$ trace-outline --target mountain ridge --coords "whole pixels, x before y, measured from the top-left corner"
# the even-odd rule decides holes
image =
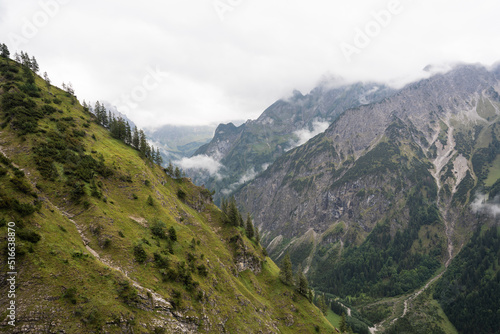
[[[224,166],[224,174],[222,178],[201,176],[197,173],[186,172],[197,182],[226,195],[230,193],[233,185],[241,184],[242,177],[251,171],[255,174],[264,171],[265,167],[287,151],[300,143],[299,132],[308,139],[315,133],[319,131],[324,124],[328,125],[346,109],[383,98],[393,93],[392,89],[386,86],[374,83],[357,83],[328,89],[325,85],[317,87],[306,95],[296,92],[288,99],[278,100],[269,107],[255,120],[250,120],[238,127],[220,124],[211,142],[199,148],[193,155],[206,155],[212,158]]]
[[[285,153],[253,180],[237,190],[235,196],[238,203],[253,215],[255,224],[261,228],[262,238],[272,258],[277,261],[287,252],[291,254],[293,264],[303,266],[315,287],[335,295],[357,297],[366,293],[376,300],[410,293],[447,268],[477,228],[497,224],[494,217],[472,211],[470,207],[476,192],[482,188],[494,194],[494,159],[499,155],[500,119],[499,79],[497,71],[476,65],[461,65],[448,72],[409,84],[391,96],[373,103],[346,110],[325,131],[304,144]],[[407,320],[403,318],[394,318],[399,325]],[[387,321],[384,329],[397,326]],[[367,309],[371,305],[359,304]]]

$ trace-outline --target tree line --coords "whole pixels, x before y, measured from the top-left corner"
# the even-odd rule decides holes
[[[244,229],[246,236],[250,239],[254,239],[260,245],[260,235],[258,229],[254,227],[252,219],[248,213],[245,221],[237,207],[236,202],[234,197],[232,197],[228,200],[222,197],[221,202],[221,210],[223,213],[224,218],[224,222],[229,225],[236,227],[240,227]]]
[[[97,101],[93,108],[84,101],[82,105],[87,112],[93,113],[96,118],[96,123],[108,129],[113,137],[122,141],[126,144],[133,147],[140,152],[142,156],[159,165],[163,164],[163,159],[158,148],[154,147],[148,143],[147,138],[143,130],[136,127],[132,130],[129,123],[121,116],[116,117],[112,112],[107,110],[103,104]],[[37,74],[40,69],[36,58],[21,50],[20,53],[16,52],[13,59],[18,63],[26,67]],[[4,58],[10,58],[10,52],[6,44],[0,42],[0,56]],[[63,82],[62,89],[74,97],[75,93],[71,83],[67,84]],[[47,85],[47,89],[50,91],[51,80],[45,71],[43,78]]]
[[[89,111],[94,114],[96,123],[108,129],[113,137],[122,141],[126,144],[134,148],[140,152],[142,156],[159,165],[163,164],[163,159],[158,148],[156,148],[148,143],[147,138],[143,130],[136,127],[135,125],[132,131],[130,124],[121,116],[116,117],[116,115],[107,109],[103,104],[98,101],[95,102],[94,109],[83,100],[83,106],[86,111]]]

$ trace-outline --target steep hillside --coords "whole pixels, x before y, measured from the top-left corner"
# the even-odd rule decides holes
[[[220,163],[223,167],[219,175],[208,178],[206,174],[188,171],[188,175],[192,175],[197,183],[207,185],[208,188],[216,190],[217,194],[226,196],[267,168],[267,166],[287,151],[303,143],[315,135],[324,131],[344,110],[381,100],[393,94],[393,90],[385,86],[371,83],[365,84],[360,83],[332,88],[325,83],[304,96],[296,90],[292,97],[287,100],[279,100],[265,110],[257,120],[250,120],[237,128],[233,124],[219,125],[211,142],[199,148],[194,155],[207,155]]]
[[[496,204],[490,203],[498,191],[498,159],[500,155],[500,113],[499,80],[494,71],[472,65],[458,67],[451,71],[409,85],[382,101],[346,111],[323,133],[279,158],[262,174],[237,192],[236,200],[254,215],[254,221],[261,229],[264,242],[273,259],[279,260],[287,250],[295,266],[301,264],[316,287],[339,296],[366,296],[359,306],[369,306],[370,301],[412,293],[441,272],[469,239],[473,230],[478,226],[495,224],[495,218],[487,212]],[[415,297],[399,299],[397,303],[406,307],[400,311],[404,315]],[[472,203],[480,191],[486,192],[485,203]],[[392,311],[393,321],[400,319]]]
[[[4,58],[0,58],[0,267],[0,332],[15,333],[302,333],[312,332],[332,333],[333,329],[315,306],[292,288],[282,284],[278,277],[278,269],[255,240],[246,238],[242,228],[228,226],[220,210],[212,204],[211,193],[204,188],[196,187],[187,179],[174,179],[136,150],[111,136],[109,131],[96,123],[93,115],[83,108],[72,94],[51,86],[24,66]],[[15,302],[15,313],[5,306]]]

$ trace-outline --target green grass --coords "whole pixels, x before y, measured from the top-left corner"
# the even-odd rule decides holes
[[[317,324],[323,333],[332,333],[333,329],[317,308],[302,296],[293,302],[294,289],[285,286],[278,280],[279,268],[268,258],[264,260],[260,246],[242,236],[240,245],[231,244],[230,239],[242,231],[223,224],[220,210],[204,197],[204,190],[190,183],[187,179],[175,180],[166,175],[160,167],[141,157],[138,151],[111,137],[108,131],[91,120],[89,127],[83,127],[92,118],[74,99],[55,87],[51,87],[52,96],[48,92],[43,80],[36,76],[36,81],[41,90],[41,98],[34,99],[39,106],[43,105],[42,99],[60,98],[61,104],[50,103],[61,111],[39,120],[37,128],[46,131],[60,131],[55,124],[63,118],[73,117],[71,129],[85,131],[86,135],[80,139],[81,149],[96,160],[101,153],[106,167],[114,171],[112,176],[93,175],[93,179],[102,194],[102,199],[90,196],[90,182],[85,183],[86,194],[79,200],[71,199],[70,169],[62,163],[57,164],[58,176],[51,180],[42,178],[33,157],[31,146],[46,140],[43,132],[31,133],[21,136],[9,125],[0,132],[0,141],[9,158],[25,172],[30,185],[38,184],[37,196],[43,199],[40,210],[24,218],[7,207],[0,208],[0,218],[15,222],[41,235],[41,240],[35,244],[19,240],[19,247],[27,252],[19,258],[18,302],[21,306],[18,316],[23,319],[32,311],[41,314],[39,324],[54,322],[68,333],[101,332],[121,333],[120,322],[138,332],[146,330],[151,333],[158,320],[158,313],[146,310],[151,307],[144,289],[132,288],[127,294],[122,291],[123,282],[132,279],[144,287],[155,291],[170,303],[179,302],[178,311],[197,323],[199,332],[219,333],[221,329],[216,324],[224,323],[227,332],[239,332],[243,329],[253,332],[276,326],[282,333],[311,332]],[[153,260],[153,254],[158,253],[168,258],[171,268],[176,269],[181,262],[188,262],[188,252],[194,255],[196,266],[204,264],[208,271],[206,278],[194,270],[190,275],[199,285],[190,291],[180,279],[163,281],[162,273]],[[167,228],[174,227],[179,240],[173,244],[173,255],[168,252],[168,241],[153,236],[150,227],[157,220],[164,222]],[[235,254],[243,249],[247,257],[264,261],[260,275],[248,270],[238,274],[235,263]],[[34,197],[16,191],[9,180],[13,172],[9,171],[0,180],[0,192],[23,202],[33,201]],[[112,266],[121,268],[128,276],[100,262],[88,252],[75,225],[61,211],[67,212],[78,225],[88,245]],[[139,264],[135,260],[133,249],[140,243],[147,254],[146,262]],[[7,226],[0,228],[0,257],[4,255]],[[186,199],[182,201],[177,196],[179,188],[186,193]],[[128,300],[137,293],[141,294],[137,302]],[[293,317],[293,325],[289,327],[286,323],[287,317]],[[150,195],[153,199],[153,206],[145,204]],[[66,140],[76,140],[68,130]],[[63,297],[68,289],[73,292],[70,298]],[[192,247],[190,242],[193,238],[200,243]],[[167,311],[163,316],[175,322]],[[6,271],[2,262],[0,270]],[[0,79],[0,91],[4,82]]]
[[[485,183],[485,186],[489,187],[493,185],[499,178],[500,180],[500,155],[498,155],[494,161],[489,169],[489,171],[488,176],[484,183]]]
[[[336,314],[331,310],[329,309],[326,317],[327,319],[334,327],[339,328],[342,317]]]

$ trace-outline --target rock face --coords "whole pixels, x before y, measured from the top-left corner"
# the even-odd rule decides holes
[[[216,197],[222,195],[226,196],[260,172],[266,169],[268,165],[287,151],[321,132],[343,112],[347,109],[378,101],[393,94],[393,90],[385,86],[371,83],[365,84],[360,83],[332,88],[325,84],[319,86],[305,96],[296,90],[292,97],[286,100],[279,100],[265,110],[257,120],[250,120],[236,128],[232,123],[219,125],[211,142],[199,148],[194,155],[207,155],[224,165],[222,178],[209,178],[194,171],[187,171],[197,184],[205,184],[207,188],[216,190]]]
[[[469,231],[475,226],[491,219],[485,216],[477,217],[471,211],[469,206],[477,189],[489,190],[495,180],[487,179],[494,159],[500,154],[500,115],[499,78],[497,73],[475,65],[464,65],[444,74],[439,74],[409,85],[383,100],[347,110],[323,133],[278,158],[266,171],[237,191],[236,201],[253,215],[255,224],[259,227],[272,258],[276,261],[288,250],[295,265],[301,264],[313,279],[334,280],[318,273],[343,259],[345,247],[375,243],[372,233],[379,225],[385,232],[376,231],[380,238],[388,238],[382,249],[387,252],[400,235],[407,235],[408,252],[419,252],[443,264],[448,263],[467,239]],[[334,293],[351,293],[344,278],[338,278]],[[332,288],[331,283],[324,283],[324,289]],[[314,237],[310,238],[309,230],[314,231]],[[377,279],[373,278],[373,287],[378,283]]]

